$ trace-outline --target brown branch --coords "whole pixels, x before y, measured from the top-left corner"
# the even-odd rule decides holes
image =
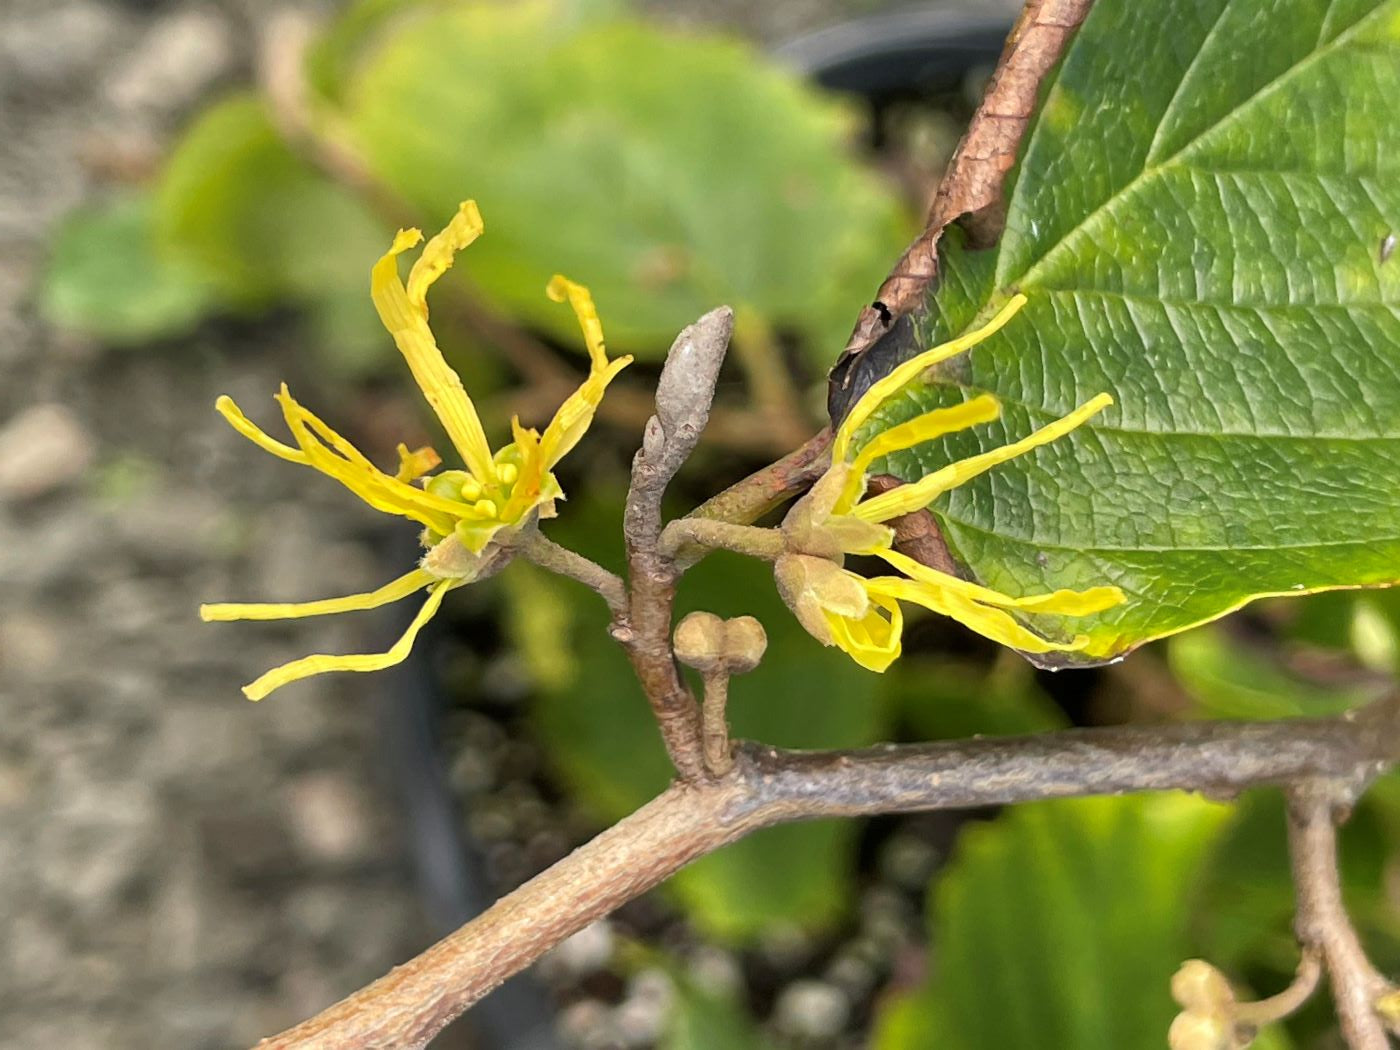
[[[582,926],[652,887],[692,860],[761,827],[796,820],[1001,805],[1054,798],[1164,790],[1203,791],[1219,797],[1255,787],[1310,782],[1361,784],[1400,756],[1400,699],[1391,696],[1350,717],[1245,723],[1219,722],[1072,730],[1023,737],[980,739],[835,752],[787,752],[746,743],[735,748],[735,765],[726,777],[676,784],[658,798],[532,880],[428,951],[307,1022],[259,1045],[283,1049],[417,1047],[492,989]],[[1338,951],[1358,984],[1346,1010],[1369,1011],[1376,980],[1352,934],[1347,942],[1336,877],[1329,810],[1302,810],[1299,862],[1301,934],[1320,941],[1330,960]],[[1385,1042],[1353,1042],[1353,1050],[1379,1050]]]
[[[635,457],[622,521],[628,556],[629,596],[627,615],[613,625],[613,637],[623,645],[655,715],[670,758],[683,779],[696,779],[705,775],[698,709],[694,696],[679,673],[671,645],[672,610],[679,572],[673,560],[658,549],[662,525],[662,500],[667,486],[693,451],[708,420],[716,380],[733,330],[733,311],[726,306],[710,312],[680,333],[668,354],[656,392],[656,413],[645,426],[642,445]]]
[[[1375,1008],[1376,1001],[1394,989],[1369,960],[1346,911],[1342,895],[1337,855],[1336,825],[1377,770],[1371,767],[1359,769],[1352,779],[1305,781],[1290,792],[1289,831],[1290,849],[1297,902],[1296,933],[1304,946],[1320,954],[1328,973],[1333,999],[1344,1038],[1351,1050],[1386,1050],[1390,1045],[1382,1018]]]
[[[752,523],[809,487],[830,467],[831,428],[823,429],[799,448],[713,497],[692,511],[687,517],[719,520],[740,524]]]
[[[941,180],[923,232],[909,247],[878,290],[875,303],[863,309],[846,347],[833,372],[832,382],[839,384],[851,379],[850,358],[866,351],[892,330],[900,318],[923,309],[938,272],[938,242],[949,223],[960,219],[978,245],[991,245],[1000,235],[1004,217],[1003,189],[1006,177],[1014,162],[1035,108],[1042,81],[1058,61],[1073,34],[1087,15],[1093,0],[1029,0],[1007,42],[982,101]]]

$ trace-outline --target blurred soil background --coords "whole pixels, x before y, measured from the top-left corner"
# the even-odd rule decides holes
[[[236,687],[261,670],[307,652],[351,651],[374,641],[355,617],[229,628],[200,624],[194,610],[201,599],[290,600],[365,589],[382,583],[372,514],[329,483],[259,453],[230,432],[211,410],[218,393],[259,406],[284,378],[293,385],[308,367],[294,328],[278,320],[203,324],[196,337],[127,353],[45,327],[34,314],[34,281],[56,222],[103,184],[156,164],[175,130],[218,89],[251,80],[258,28],[274,13],[269,2],[143,3],[133,0],[6,0],[0,7],[0,509],[0,1045],[12,1047],[224,1047],[246,1045],[317,1010],[422,948],[431,938],[376,745],[376,712],[390,679],[334,675],[253,708]],[[656,1],[650,11],[661,19],[721,26],[769,45],[803,31],[887,6],[874,0],[792,0],[772,4],[721,0]]]

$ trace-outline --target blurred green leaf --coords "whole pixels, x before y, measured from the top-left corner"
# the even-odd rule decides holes
[[[480,201],[488,232],[463,263],[498,305],[571,343],[578,338],[568,317],[548,304],[541,292],[551,273],[564,272],[592,287],[614,346],[656,358],[679,328],[721,301],[756,312],[772,327],[806,335],[817,359],[826,364],[848,333],[850,321],[907,239],[892,194],[871,172],[855,164],[843,142],[852,123],[845,110],[735,40],[669,33],[639,24],[564,17],[575,5],[538,0],[514,4],[464,3],[398,20],[346,90],[346,122],[376,174],[431,222],[441,221],[467,195]]]
[[[210,308],[211,290],[197,268],[163,256],[156,249],[152,223],[152,200],[147,193],[128,194],[75,212],[65,219],[55,236],[39,292],[40,309],[48,322],[116,344],[131,344],[183,334],[191,330]]]
[[[978,735],[1001,736],[1037,733],[1066,727],[1069,722],[1061,710],[1037,687],[1032,666],[1010,653],[990,667],[966,661],[907,653],[884,674],[880,683],[916,738],[928,740],[965,738]]]
[[[1106,390],[1118,403],[1067,437],[960,486],[933,506],[953,552],[980,582],[1015,595],[1112,582],[1126,591],[1125,603],[1089,618],[1035,618],[1054,637],[1089,636],[1079,660],[1103,660],[1216,617],[1258,596],[1396,582],[1400,575],[1400,506],[1393,479],[1400,470],[1400,265],[1379,251],[1400,217],[1400,127],[1393,104],[1400,91],[1400,0],[1152,3],[1098,0],[1045,84],[1007,193],[1005,232],[995,249],[980,251],[954,230],[942,239],[940,278],[917,341],[930,346],[967,331],[1017,290],[1029,300],[1007,327],[882,410],[877,426],[886,427],[972,393],[993,393],[1006,409],[1003,421],[890,456],[883,468],[906,480],[1019,437]]]
[[[1171,975],[1188,954],[1186,930],[1198,868],[1229,820],[1230,808],[1179,794],[1039,803],[1008,810],[992,822],[968,827],[959,838],[955,858],[933,885],[930,912],[930,947],[937,971],[923,988],[891,1009],[873,1044],[880,1050],[924,1049],[934,1034],[940,1050],[984,1050],[989,1047],[1014,1047],[1018,1050],[1156,1050],[1163,1045],[1175,1008],[1167,988]]]
[[[1169,665],[1183,687],[1198,701],[1202,711],[1215,717],[1253,719],[1305,716],[1318,717],[1343,711],[1376,698],[1380,691],[1377,685],[1344,686],[1311,684],[1283,671],[1270,653],[1231,640],[1227,629],[1207,626],[1172,639],[1167,652]]]
[[[746,1010],[732,998],[703,990],[679,974],[676,978],[676,995],[666,1029],[658,1045],[660,1050],[765,1050],[769,1045]]]
[[[624,655],[606,636],[607,616],[600,600],[566,581],[544,576],[541,582],[555,593],[552,603],[534,583],[528,599],[553,626],[562,607],[570,611],[568,629],[548,628],[570,651],[533,660],[540,694],[534,713],[541,738],[560,772],[600,820],[618,820],[664,789],[672,774],[648,708]],[[839,652],[823,649],[801,629],[778,598],[766,564],[721,553],[707,559],[683,580],[677,602],[679,614],[701,608],[722,616],[757,615],[768,632],[769,648],[759,669],[732,681],[729,710],[736,735],[788,747],[853,747],[872,743],[887,730],[886,708],[879,702],[877,677],[862,671]],[[745,942],[777,924],[817,929],[833,922],[849,907],[853,892],[855,823],[847,821],[794,824],[763,831],[696,862],[673,878],[668,886],[707,933],[726,940]],[[552,537],[604,561],[617,562],[609,541],[620,535],[621,493],[595,488],[591,499],[572,500],[544,530]],[[535,614],[527,607],[511,613],[511,621],[525,626]],[[542,652],[540,638],[521,646],[524,654]],[[560,682],[561,667],[572,675]]]
[[[161,249],[207,276],[229,308],[251,312],[286,303],[307,308],[317,329],[335,339],[334,348],[351,357],[385,353],[389,343],[368,296],[368,270],[389,244],[386,229],[357,198],[321,175],[288,148],[271,123],[261,100],[240,93],[208,109],[184,135],[166,169],[156,197],[156,230]]]
[[[1293,615],[1285,620],[1288,638],[1307,644],[1353,652],[1363,666],[1379,671],[1400,671],[1400,588],[1381,590],[1338,591],[1315,595],[1290,604]]]

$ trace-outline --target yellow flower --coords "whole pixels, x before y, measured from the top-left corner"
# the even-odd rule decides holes
[[[276,397],[296,447],[271,438],[248,419],[229,397],[219,397],[215,407],[239,433],[270,453],[330,475],[373,508],[420,523],[425,554],[417,568],[373,592],[305,603],[217,604],[200,606],[203,620],[281,619],[371,609],[428,589],[428,598],[402,637],[385,653],[341,656],[313,655],[276,668],[243,688],[254,701],[292,681],[330,671],[372,671],[397,664],[406,657],[419,630],[432,617],[448,589],[470,582],[499,564],[501,538],[554,513],[554,502],[564,496],[552,468],[576,445],[588,427],[608,384],[632,358],[607,359],[601,324],[588,289],[556,274],[545,291],[554,301],[570,303],[581,325],[591,362],[589,374],[578,389],[566,399],[542,434],[512,419],[512,441],[493,453],[477,412],[460,379],[441,354],[428,323],[427,291],[484,228],[475,201],[466,201],[447,227],[427,242],[404,283],[400,278],[397,257],[423,240],[419,229],[401,230],[371,272],[371,293],[376,309],[466,468],[428,474],[442,462],[435,450],[398,447],[400,464],[394,474],[383,473],[351,444],[292,398],[284,384]]]
[[[856,448],[859,431],[882,405],[930,367],[980,343],[1005,325],[1027,300],[1018,293],[982,328],[915,356],[875,384],[854,404],[833,438],[833,465],[782,523],[789,552],[774,566],[780,592],[807,630],[825,644],[840,647],[866,668],[882,672],[900,655],[902,624],[899,602],[908,601],[957,620],[990,639],[1027,652],[1070,651],[1084,648],[1090,640],[1082,634],[1065,643],[1048,639],[1024,626],[1012,613],[1080,616],[1098,612],[1124,601],[1121,590],[1110,586],[1021,597],[1010,596],[931,568],[892,549],[893,533],[885,522],[927,507],[935,498],[999,464],[1063,436],[1113,402],[1109,394],[1100,394],[1064,417],[1011,444],[948,465],[913,482],[867,498],[867,473],[872,464],[888,455],[998,417],[1001,405],[991,395],[981,395],[959,405],[933,410],[879,432]],[[864,578],[841,566],[847,554],[878,556],[904,575]]]

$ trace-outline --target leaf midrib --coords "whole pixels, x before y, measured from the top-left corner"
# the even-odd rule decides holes
[[[1174,153],[1159,163],[1146,166],[1129,182],[1108,198],[1063,235],[1018,277],[1001,272],[1000,259],[994,283],[996,288],[1006,288],[1014,282],[1022,288],[1032,285],[1036,277],[1050,267],[1058,255],[1064,252],[1072,239],[1137,191],[1139,187],[1178,162],[1188,159],[1190,154],[1220,128],[1229,126],[1242,113],[1283,84],[1333,51],[1342,49],[1351,43],[1354,36],[1391,5],[1383,0],[1374,9],[1328,43],[1309,52],[1306,56],[1260,87],[1249,96],[1186,142]],[[1154,130],[1153,142],[1176,100],[1174,95]],[[1182,79],[1183,84],[1189,72],[1189,66]]]

